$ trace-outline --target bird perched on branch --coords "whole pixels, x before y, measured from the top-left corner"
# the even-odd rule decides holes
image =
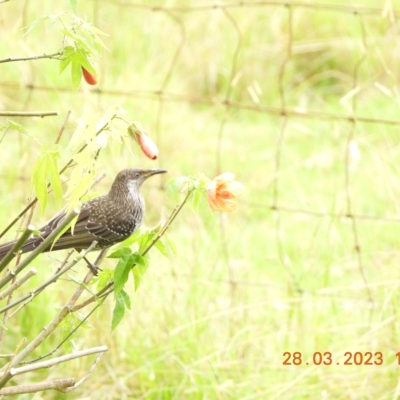
[[[142,222],[145,209],[145,204],[139,190],[142,183],[152,175],[168,172],[163,169],[124,169],[117,175],[108,194],[85,202],[82,206],[72,233],[70,228],[66,231],[50,246],[44,250],[45,252],[66,249],[75,249],[79,251],[88,248],[93,242],[98,241],[94,250],[104,249],[122,241],[129,237],[138,229]],[[40,236],[36,236],[27,240],[20,250],[23,253],[33,251],[59,224],[65,217],[67,213],[63,212],[53,217],[47,224],[40,229]],[[17,241],[13,241],[0,246],[0,260],[4,258]]]

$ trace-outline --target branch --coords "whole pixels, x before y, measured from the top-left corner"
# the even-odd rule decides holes
[[[26,57],[11,58],[11,57],[4,59],[0,59],[0,63],[14,62],[23,61],[35,60],[42,59],[46,58],[51,59],[57,58],[57,56],[61,56],[62,54],[62,52],[60,51],[55,53],[50,54],[46,54],[34,56]]]
[[[0,111],[0,116],[10,116],[17,117],[15,116],[22,117],[43,117],[41,118],[48,116],[58,116],[60,112],[52,111],[45,112],[35,111],[30,112],[14,111]]]
[[[2,388],[12,377],[10,370],[18,365],[48,337],[58,326],[71,311],[71,309],[82,293],[84,289],[83,284],[77,288],[75,293],[48,325],[42,329],[42,330],[32,341],[7,364],[0,369],[3,373],[7,371],[0,380],[0,388]],[[100,253],[95,262],[96,265],[100,265],[107,253],[107,249],[103,249]],[[82,283],[85,285],[91,280],[94,275],[90,270]]]
[[[35,363],[35,364],[26,365],[22,367],[16,368],[11,368],[8,373],[12,376],[14,376],[28,372],[34,371],[43,368],[49,368],[55,365],[78,358],[79,358],[93,354],[102,353],[109,350],[107,346],[101,346],[83,350],[79,351],[45,361]]]
[[[21,362],[21,364],[29,364],[34,363],[47,357],[51,355],[57,351],[80,327],[82,325],[86,322],[86,321],[102,303],[99,302],[79,323],[79,324],[71,330],[68,334],[57,346],[47,353],[30,360]],[[71,313],[75,311],[75,307],[70,309]],[[6,358],[10,358],[10,355],[7,355],[9,357],[3,357]],[[12,354],[11,354],[12,357],[14,355]]]
[[[98,244],[95,240],[83,253],[76,258],[74,258],[72,262],[68,265],[60,270],[48,280],[31,292],[0,309],[0,314],[5,312],[15,306],[28,299],[30,300],[22,305],[24,306],[48,286],[53,283],[61,276],[74,266],[76,265],[78,261],[84,257]]]
[[[105,352],[100,352],[97,356],[90,369],[89,369],[88,373],[83,376],[77,383],[72,386],[74,387],[69,387],[64,390],[61,391],[65,392],[69,392],[75,389],[83,383],[89,378],[96,366],[100,360],[104,353]]]
[[[143,251],[142,256],[146,255],[149,251],[155,244],[165,233],[178,214],[186,203],[190,196],[193,192],[193,189],[187,191],[187,193],[185,197],[182,202],[175,207],[170,216],[160,231],[145,250]],[[106,285],[98,292],[94,295],[83,302],[75,306],[70,310],[74,312],[84,307],[93,302],[98,300],[107,298],[109,294],[113,292],[113,288],[114,282],[112,281]],[[130,267],[134,269],[135,264]]]
[[[55,144],[58,144],[65,129],[66,124],[71,114],[71,113],[70,109],[67,113],[66,117],[62,125],[61,126],[59,133],[55,142]]]
[[[36,196],[18,215],[0,234],[0,238],[11,229],[12,226],[30,209],[35,205],[38,200]],[[74,160],[70,159],[68,163],[59,171],[59,175],[60,175],[73,164]],[[105,130],[109,124],[107,121],[96,133],[97,137],[101,132]],[[87,146],[87,144],[85,144],[78,150],[77,154],[81,153]],[[49,188],[50,184],[48,184]]]
[[[155,244],[165,233],[169,227],[181,210],[186,203],[192,193],[193,193],[194,189],[190,189],[183,200],[180,205],[176,206],[168,219],[161,230],[160,231],[150,244],[144,251],[141,255],[143,256],[147,254],[148,252]]]
[[[45,239],[41,243],[37,248],[33,251],[21,262],[17,265],[14,271],[10,271],[7,275],[0,280],[0,288],[4,287],[11,280],[28,265],[41,253],[48,247],[52,244],[53,240],[64,230],[79,213],[79,210],[75,208],[71,213],[69,213],[56,229]]]
[[[4,299],[4,298],[10,294],[24,283],[33,276],[36,275],[37,271],[36,268],[32,268],[32,269],[28,271],[25,275],[8,287],[7,289],[0,293],[0,300]]]
[[[28,239],[29,237],[35,229],[33,225],[28,225],[27,229],[24,232],[21,236],[12,247],[0,263],[0,272],[2,272],[5,268],[12,260],[17,254],[23,246]]]
[[[64,392],[68,387],[74,386],[75,382],[75,378],[66,378],[64,379],[59,379],[51,381],[37,383],[26,385],[13,386],[5,388],[0,389],[0,395],[11,395],[28,393],[32,393],[47,390],[58,390]]]

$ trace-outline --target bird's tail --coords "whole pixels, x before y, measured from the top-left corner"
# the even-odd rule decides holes
[[[24,253],[32,251],[38,246],[43,239],[39,237],[35,237],[27,240],[20,250],[19,253]],[[4,258],[14,245],[17,241],[16,240],[0,245],[0,261]]]

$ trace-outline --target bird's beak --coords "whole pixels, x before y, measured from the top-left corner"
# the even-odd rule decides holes
[[[167,173],[168,171],[164,169],[149,169],[151,170],[147,170],[144,174],[146,178],[146,179],[151,176],[156,174]]]

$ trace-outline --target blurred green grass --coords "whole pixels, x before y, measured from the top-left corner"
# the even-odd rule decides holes
[[[395,399],[399,396],[396,354],[400,349],[398,320],[399,166],[398,125],[356,122],[355,126],[344,120],[288,116],[280,146],[283,118],[266,113],[226,107],[222,104],[230,85],[235,52],[239,48],[229,100],[254,106],[281,107],[279,74],[286,56],[289,24],[287,7],[265,4],[257,7],[246,1],[242,7],[165,11],[148,8],[163,2],[151,1],[137,7],[122,7],[116,2],[78,2],[78,13],[109,34],[100,67],[100,93],[89,90],[83,83],[80,92],[73,94],[68,73],[59,76],[57,60],[0,64],[0,107],[6,110],[57,110],[62,114],[55,118],[16,120],[44,142],[53,142],[68,110],[73,111],[62,140],[66,145],[82,113],[104,112],[115,104],[121,104],[131,119],[139,120],[157,140],[160,150],[159,165],[168,169],[170,177],[203,173],[211,177],[221,171],[232,171],[247,188],[236,214],[215,216],[203,205],[197,215],[187,206],[171,228],[168,236],[177,244],[178,254],[168,260],[153,251],[150,268],[133,300],[133,309],[114,333],[110,335],[111,301],[90,319],[90,325],[64,346],[65,351],[107,344],[110,348],[89,380],[66,398],[143,399]],[[355,66],[365,54],[357,71],[356,115],[360,117],[399,120],[397,23],[379,13],[363,16],[297,5],[291,8],[292,44],[282,83],[288,108],[352,115],[352,100],[343,98],[353,89]],[[0,20],[4,40],[0,41],[0,58],[49,53],[59,50],[61,38],[49,25],[40,26],[24,38],[21,28],[39,16],[68,10],[68,2],[9,2],[0,6]],[[39,148],[31,139],[9,131],[0,144],[1,168],[0,227],[20,211],[31,193],[29,183],[31,168]],[[32,339],[72,294],[74,284],[48,290],[8,324],[12,334],[5,340],[2,351],[11,353],[22,336]],[[176,202],[160,190],[164,176],[142,188],[147,202],[146,225],[151,226],[166,217]],[[95,189],[104,193],[119,169],[134,166],[155,166],[133,148],[115,157],[107,150],[100,157],[108,176]],[[334,353],[334,366],[284,366],[282,354],[299,350],[309,362],[316,351]],[[33,380],[86,374],[91,360],[82,359],[32,376]],[[383,352],[384,362],[381,366],[343,366],[344,352]],[[356,219],[356,234],[362,252],[357,257],[352,221],[344,216],[349,212],[346,185],[346,142],[354,128],[349,154],[349,193],[352,214],[372,217]],[[35,262],[39,272],[31,284],[40,283],[62,256],[54,253]],[[215,2],[169,1],[167,7],[200,7]],[[161,89],[184,96],[184,101],[160,100],[155,92]],[[62,338],[51,336],[39,355],[55,346]],[[370,0],[355,5],[382,8],[381,2]],[[273,210],[275,182],[278,186],[278,212]],[[192,103],[195,98],[207,98],[208,104]],[[78,277],[85,273],[84,265],[75,270]],[[280,169],[276,172],[277,149],[280,155]],[[44,398],[60,398],[58,394],[45,393]],[[338,1],[324,1],[316,4],[345,4]],[[55,207],[47,209],[47,218],[56,211]],[[41,222],[38,212],[33,221]]]

